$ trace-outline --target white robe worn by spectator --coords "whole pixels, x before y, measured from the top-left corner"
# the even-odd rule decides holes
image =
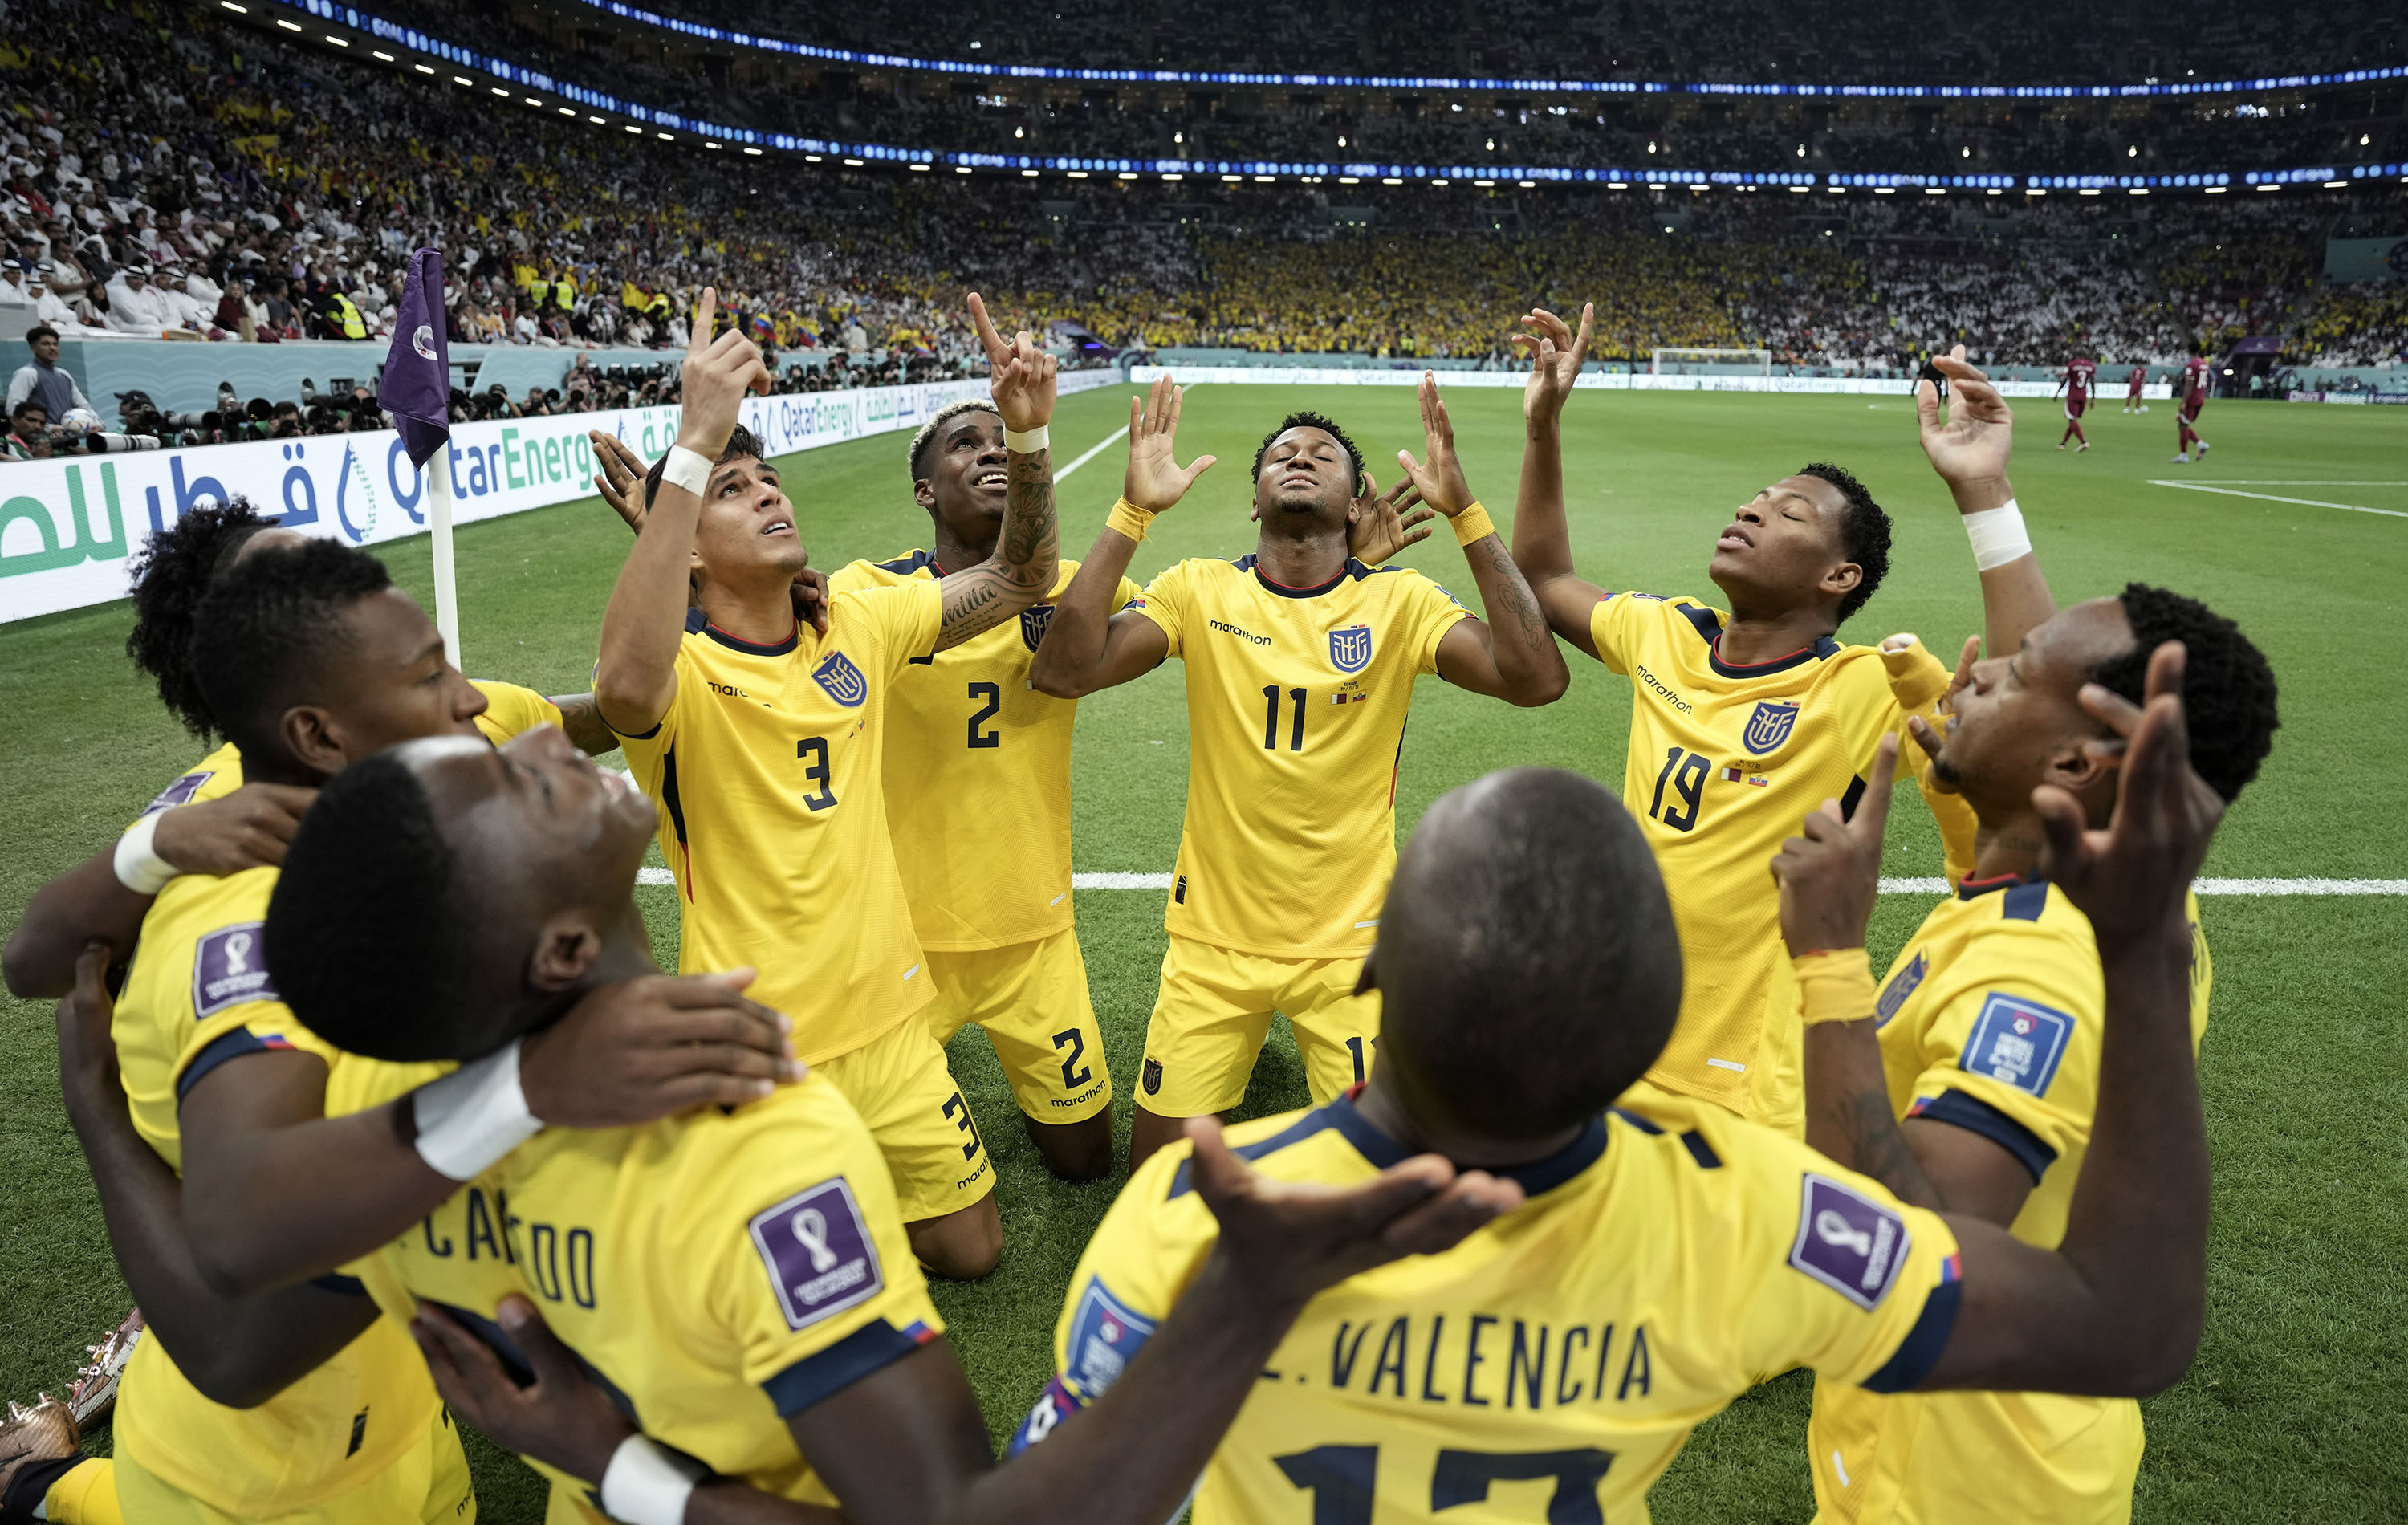
[[[138,290],[131,286],[121,273],[108,281],[106,289],[109,303],[107,318],[110,329],[121,335],[158,338],[166,326],[176,325],[177,319],[161,294],[147,285]]]

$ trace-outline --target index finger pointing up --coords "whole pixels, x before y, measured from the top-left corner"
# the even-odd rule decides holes
[[[974,292],[968,295],[968,302],[977,333],[992,362],[999,364],[1006,354],[1006,346],[991,321],[982,296]]]
[[[706,352],[711,344],[717,309],[716,287],[706,285],[700,297],[689,340],[689,354],[697,357]]]

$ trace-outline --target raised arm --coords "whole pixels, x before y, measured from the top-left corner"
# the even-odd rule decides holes
[[[1528,350],[1534,366],[1525,394],[1526,446],[1513,525],[1512,555],[1551,629],[1592,657],[1598,656],[1591,621],[1596,605],[1607,596],[1602,588],[1575,576],[1563,494],[1560,425],[1562,410],[1572,390],[1594,331],[1594,303],[1584,305],[1577,337],[1555,313],[1536,309],[1523,320],[1531,332],[1515,336],[1514,343]]]
[[[672,472],[666,473],[609,598],[603,626],[595,690],[602,718],[623,735],[645,734],[661,722],[677,694],[675,662],[684,633],[693,551],[702,503],[700,494]],[[715,463],[736,427],[740,401],[749,391],[767,389],[771,380],[754,346],[734,328],[714,342],[710,338],[716,308],[716,288],[705,287],[681,375],[681,419],[676,447]]]
[[[990,629],[1042,598],[1052,589],[1058,567],[1058,538],[1050,449],[1045,439],[1055,400],[1057,362],[1023,331],[1007,344],[995,330],[980,295],[968,297],[975,326],[990,358],[993,397],[1005,425],[1008,454],[1006,508],[995,551],[982,564],[945,575],[941,582],[942,621],[935,648],[941,651]]]
[[[1961,344],[1948,355],[1934,357],[1932,364],[1951,380],[1946,421],[1942,423],[1937,389],[1930,381],[1918,381],[1916,395],[1919,436],[1928,459],[1947,485],[1973,537],[1985,615],[1985,648],[1993,656],[2015,652],[2026,634],[2057,611],[2053,596],[2025,534],[2007,471],[2012,451],[2013,415],[2006,402],[1984,373],[1966,361]],[[1973,519],[2006,509],[2003,518]]]
[[[1157,378],[1146,397],[1130,398],[1129,451],[1121,502],[1063,596],[1032,660],[1030,681],[1037,689],[1054,697],[1074,698],[1133,680],[1159,665],[1168,655],[1168,640],[1160,626],[1138,613],[1113,611],[1110,604],[1151,518],[1175,505],[1217,457],[1205,454],[1183,468],[1175,462],[1175,434],[1183,396],[1168,376]]]
[[[1569,684],[1568,669],[1528,583],[1472,494],[1454,446],[1451,423],[1432,372],[1425,372],[1419,391],[1427,461],[1416,462],[1409,452],[1398,452],[1398,461],[1425,502],[1450,521],[1467,557],[1485,611],[1494,620],[1459,619],[1440,640],[1436,653],[1440,675],[1457,686],[1526,707],[1544,705],[1558,698]]]

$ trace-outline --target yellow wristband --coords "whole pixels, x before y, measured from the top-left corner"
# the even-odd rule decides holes
[[[1875,991],[1867,950],[1857,948],[1822,951],[1793,957],[1792,966],[1801,997],[1803,1025],[1861,1020],[1874,1015]]]
[[[1459,545],[1467,546],[1483,538],[1496,533],[1496,528],[1490,516],[1479,501],[1475,500],[1454,517],[1451,522]]]
[[[1148,525],[1154,515],[1154,511],[1144,510],[1123,497],[1117,500],[1107,520],[1107,527],[1117,531],[1136,541],[1142,541],[1146,535]]]

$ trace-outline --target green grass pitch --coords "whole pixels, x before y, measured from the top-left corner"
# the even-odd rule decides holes
[[[2401,899],[2228,899],[2202,908],[2219,974],[2202,1072],[2216,1168],[2210,1316],[2199,1360],[2182,1386],[2152,1403],[2138,1514],[2147,1521],[2348,1520],[2393,1517],[2407,1495],[2408,1162],[2403,1162],[2408,923]],[[2386,652],[2402,621],[2408,521],[2149,484],[2179,474],[2262,494],[2408,511],[2408,410],[2217,403],[2207,410],[2208,463],[2172,467],[2172,410],[2093,412],[2089,453],[2056,453],[2057,405],[2023,401],[2019,495],[2060,600],[2098,596],[2142,578],[2199,596],[2243,622],[2281,674],[2286,725],[2263,776],[2230,815],[2207,871],[2232,876],[2408,877],[2408,820],[2386,780],[2408,734]],[[1979,626],[1978,587],[1955,514],[1917,450],[1908,399],[1584,393],[1570,410],[1569,493],[1583,570],[1604,585],[1713,595],[1701,568],[1731,507],[1810,459],[1843,462],[1870,482],[1899,522],[1890,583],[1843,634],[1859,641],[1913,629],[1943,653]],[[0,901],[10,916],[37,885],[105,842],[197,754],[133,674],[120,649],[129,615],[122,603],[0,628],[7,798]],[[0,1395],[56,1387],[125,1305],[83,1163],[60,1112],[49,1008],[0,1002],[0,1160],[8,1209],[0,1240]],[[972,1029],[952,1053],[996,1158],[1009,1248],[995,1276],[935,1294],[998,1436],[1014,1422],[1048,1374],[1051,1331],[1073,1261],[1117,1186],[1052,1182],[1019,1130],[992,1051]],[[626,533],[596,499],[466,528],[458,540],[466,668],[555,692],[582,688]],[[1078,722],[1074,840],[1080,870],[1166,870],[1176,850],[1186,762],[1182,689],[1175,667],[1085,701]],[[1547,762],[1618,783],[1629,705],[1624,682],[1575,655],[1572,691],[1552,709],[1522,712],[1425,681],[1400,767],[1400,828],[1445,789],[1502,765]],[[1206,386],[1190,397],[1180,450],[1222,460],[1156,528],[1132,570],[1142,580],[1178,557],[1249,551],[1245,466],[1266,428],[1289,408],[1323,407],[1355,431],[1382,481],[1393,480],[1397,449],[1422,445],[1411,392]],[[1801,1451],[1809,1385],[1793,1373],[1706,1425],[1655,1494],[1660,1520],[1804,1520],[1813,1509]],[[782,462],[817,566],[925,544],[925,519],[907,497],[902,436],[887,436]],[[1121,1099],[1122,1129],[1165,938],[1156,893],[1082,892],[1078,921]],[[1516,394],[1462,389],[1450,399],[1470,479],[1503,520],[1513,494],[1521,438]],[[1122,450],[1111,446],[1061,487],[1064,554],[1083,555],[1117,491]],[[487,1520],[536,1521],[542,1508],[532,1475],[486,1447],[474,1453]],[[1246,1103],[1249,1115],[1303,1104],[1303,1075],[1283,1029],[1262,1057]],[[1123,389],[1066,399],[1058,457],[1067,463],[1125,420]],[[1937,874],[1937,839],[1909,786],[1894,817],[1889,872]],[[1924,912],[1916,898],[1891,896],[1875,920],[1875,956],[1886,958]],[[1404,558],[1469,595],[1461,556],[1441,532]],[[384,548],[401,582],[431,605],[427,542]],[[640,891],[664,962],[675,963],[674,892]]]

